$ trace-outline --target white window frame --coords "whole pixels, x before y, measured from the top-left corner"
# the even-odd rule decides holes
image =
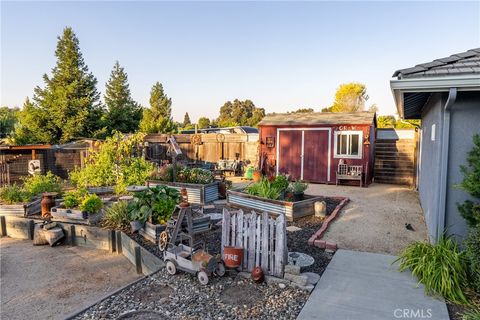
[[[350,130],[352,131],[335,131],[334,134],[334,158],[356,159],[363,159],[363,131],[356,131]],[[341,155],[337,154],[337,147],[338,135],[351,135],[353,134],[358,134],[359,136],[359,154],[357,155]],[[351,139],[347,139],[348,142]],[[347,148],[348,150],[348,145]]]

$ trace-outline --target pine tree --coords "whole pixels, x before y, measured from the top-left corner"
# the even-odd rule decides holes
[[[102,126],[98,115],[103,112],[99,99],[100,96],[96,88],[97,80],[88,70],[79,47],[79,41],[71,28],[67,26],[63,31],[63,35],[59,37],[55,53],[57,61],[50,77],[46,73],[43,77],[45,88],[36,87],[34,92],[33,101],[27,100],[24,108],[19,115],[19,125],[15,138],[26,143],[35,142],[53,143],[66,142],[78,137],[89,137]]]
[[[172,100],[165,93],[162,85],[160,82],[156,82],[153,86],[150,93],[150,108],[143,109],[143,117],[140,126],[140,131],[147,133],[171,133],[176,132],[177,128],[171,117],[171,108]]]
[[[189,125],[191,125],[191,121],[188,113],[187,111],[184,116],[183,126],[185,127]]]
[[[128,76],[123,67],[122,68],[117,60],[111,72],[110,78],[106,84],[106,92],[104,97],[107,108],[107,113],[106,120],[109,133],[115,131],[119,131],[123,133],[128,133],[135,132],[138,128],[142,113],[142,107],[132,99],[128,82]]]

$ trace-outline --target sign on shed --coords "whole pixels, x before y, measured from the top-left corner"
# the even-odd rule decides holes
[[[40,162],[40,160],[30,160],[28,164],[28,173],[32,175],[38,174],[41,173]]]

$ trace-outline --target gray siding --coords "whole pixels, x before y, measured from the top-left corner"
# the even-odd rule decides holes
[[[421,153],[419,168],[419,192],[421,205],[425,215],[425,219],[430,237],[434,239],[443,219],[448,234],[455,235],[460,240],[466,235],[467,227],[464,220],[458,213],[457,204],[469,198],[467,194],[455,186],[463,180],[460,171],[460,165],[466,164],[466,156],[473,146],[472,137],[474,133],[480,133],[480,92],[459,92],[455,103],[451,109],[450,132],[450,141],[448,165],[446,205],[445,212],[439,214],[440,190],[439,186],[440,180],[440,157],[443,143],[442,139],[444,106],[447,98],[447,94],[433,94],[422,113],[422,130]],[[432,141],[432,125],[435,125],[435,141]]]
[[[437,233],[439,218],[437,214],[438,210],[439,198],[440,168],[441,140],[442,125],[444,98],[441,94],[433,94],[422,114],[422,130],[421,153],[419,175],[419,192],[421,205],[424,213],[428,231],[430,238],[434,239]],[[435,125],[435,130],[434,141],[432,141],[432,126]]]
[[[469,198],[468,193],[454,186],[461,182],[463,177],[460,172],[460,165],[465,165],[467,153],[473,148],[473,144],[472,137],[474,133],[480,133],[480,92],[459,92],[455,103],[452,107],[451,115],[450,136],[449,163],[447,181],[448,184],[446,204],[446,218],[445,225],[448,229],[448,233],[456,235],[461,239],[466,235],[467,227],[465,222],[458,212],[456,204],[464,201]]]

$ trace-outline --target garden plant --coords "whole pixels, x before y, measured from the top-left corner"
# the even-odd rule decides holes
[[[23,179],[23,185],[14,184],[0,188],[0,200],[5,203],[10,204],[27,202],[31,200],[33,197],[38,196],[45,192],[54,192],[61,193],[62,187],[60,178],[49,172],[44,175],[35,175],[27,177]]]
[[[130,202],[128,209],[130,213],[130,220],[144,222],[148,220],[155,224],[165,224],[173,212],[176,205],[180,200],[180,193],[175,189],[164,186],[155,186],[155,187],[136,193],[132,202]]]

